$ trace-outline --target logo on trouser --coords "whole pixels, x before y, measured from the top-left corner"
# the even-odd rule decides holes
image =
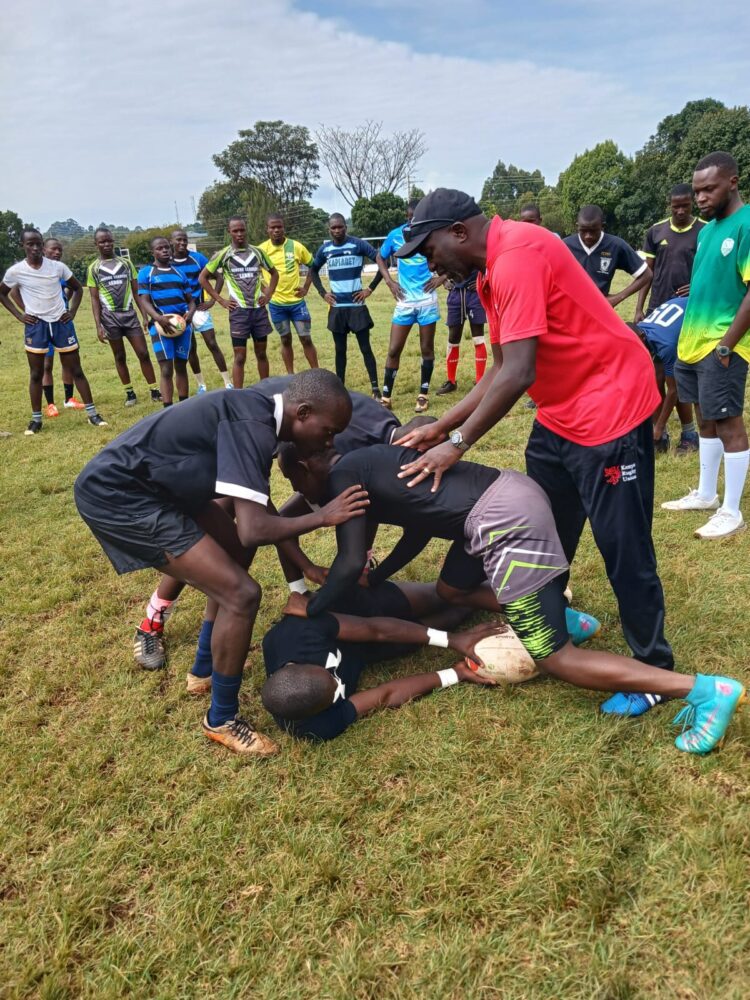
[[[629,482],[637,479],[637,470],[635,462],[623,465],[617,465],[605,467],[603,472],[605,482],[609,485],[614,486],[622,482]]]

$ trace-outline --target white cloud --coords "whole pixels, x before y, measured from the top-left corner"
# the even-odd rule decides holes
[[[383,120],[387,129],[419,127],[426,133],[429,150],[418,170],[423,187],[445,184],[477,192],[499,157],[530,169],[539,167],[551,181],[576,153],[610,136],[630,151],[642,143],[664,113],[677,109],[633,93],[613,77],[505,58],[477,61],[470,57],[418,54],[406,44],[378,41],[342,28],[338,23],[296,11],[290,0],[257,0],[253,2],[174,0],[120,2],[81,0],[45,5],[31,22],[26,0],[6,0],[0,125],[7,140],[3,179],[7,206],[41,225],[72,215],[87,224],[101,221],[144,224],[172,221],[176,199],[183,220],[191,216],[190,202],[218,175],[210,157],[256,120],[278,118],[315,128],[320,121],[351,128],[368,118]],[[316,201],[328,208],[343,207],[324,176]]]

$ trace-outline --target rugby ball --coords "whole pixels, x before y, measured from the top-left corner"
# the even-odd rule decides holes
[[[500,683],[510,684],[521,683],[538,676],[539,672],[532,658],[523,645],[512,628],[508,626],[506,631],[500,634],[488,636],[477,643],[474,648],[476,653],[484,661],[484,666],[479,666],[468,658],[465,663],[481,677]]]
[[[167,333],[161,328],[164,335],[172,337],[177,337],[186,331],[186,323],[183,317],[178,314],[165,314],[164,318],[168,320],[171,332]]]

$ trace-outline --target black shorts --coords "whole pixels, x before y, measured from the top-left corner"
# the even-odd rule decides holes
[[[362,617],[391,617],[410,621],[414,619],[410,604],[406,596],[396,584],[390,581],[386,581],[373,587],[354,586],[349,593],[340,598],[330,611]]]
[[[261,306],[253,308],[245,308],[239,307],[229,312],[229,321],[231,341],[234,347],[246,347],[248,338],[252,338],[254,342],[265,341],[272,331],[271,325],[266,308]]]
[[[336,334],[359,333],[371,329],[374,324],[368,309],[365,305],[331,307],[329,311],[327,327],[331,333]]]
[[[129,488],[122,509],[115,509],[87,490],[85,482],[79,477],[74,486],[74,497],[79,513],[99,543],[118,574],[122,574],[148,568],[160,568],[166,565],[169,556],[178,557],[194,546],[205,534],[192,517],[175,507],[167,504],[158,497],[145,491],[137,493]]]
[[[689,363],[678,360],[675,367],[675,375],[680,403],[697,403],[700,407],[702,418],[706,420],[720,420],[739,416],[743,413],[745,389],[749,364],[738,353],[731,353],[727,368],[723,364],[713,349],[711,353],[696,363]]]
[[[535,660],[542,660],[562,648],[569,640],[566,619],[567,602],[564,593],[565,579],[558,576],[551,580],[538,591],[527,595],[503,606],[503,611],[508,622],[531,657]]]
[[[102,309],[101,316],[101,324],[106,341],[115,341],[120,340],[124,337],[143,336],[144,333],[134,309],[118,312]]]

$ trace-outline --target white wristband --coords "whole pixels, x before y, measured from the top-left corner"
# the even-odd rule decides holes
[[[440,679],[442,688],[448,687],[459,683],[459,678],[455,668],[448,668],[436,672]]]
[[[448,632],[431,628],[427,628],[428,645],[435,646],[444,648],[448,648],[449,645]]]
[[[302,578],[288,584],[289,590],[292,593],[306,594],[308,589],[305,580]]]

